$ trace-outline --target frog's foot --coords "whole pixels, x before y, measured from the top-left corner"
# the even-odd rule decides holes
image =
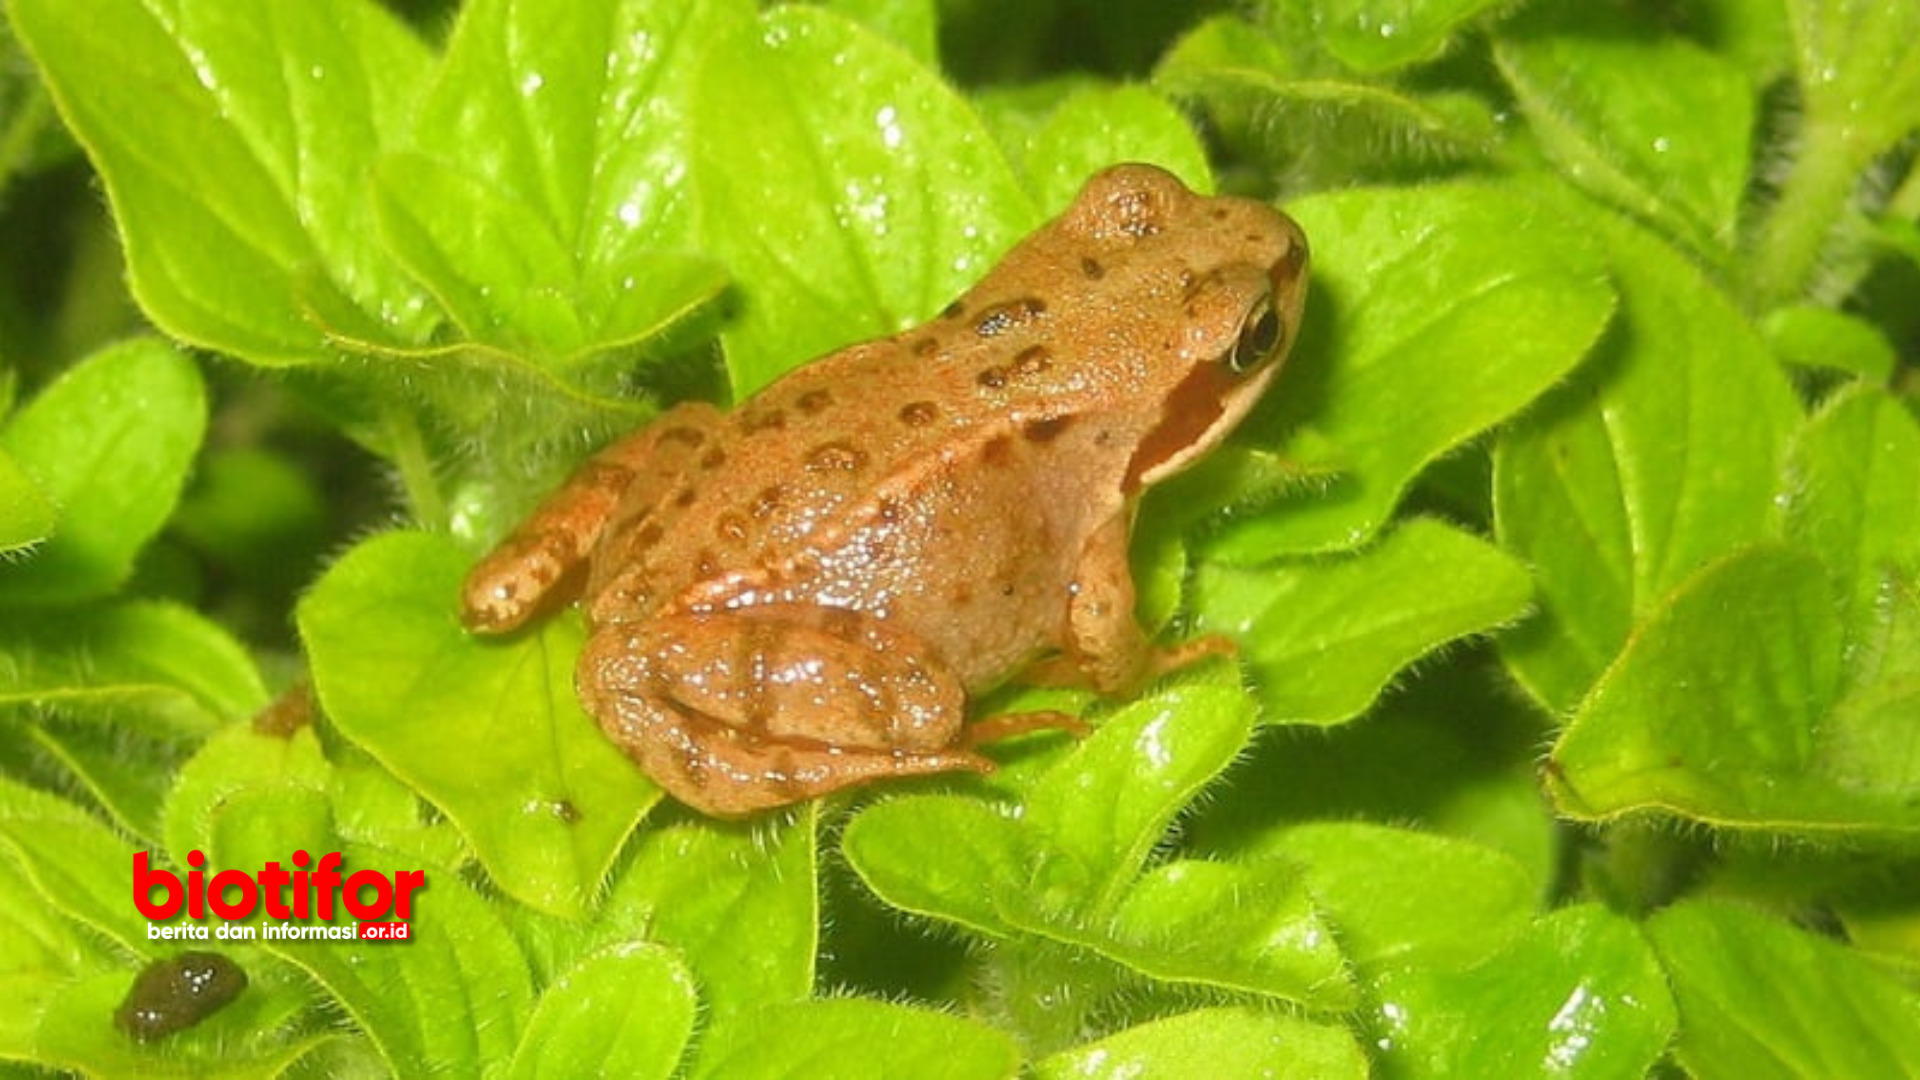
[[[1020,675],[1019,681],[1030,686],[1077,689],[1092,689],[1106,694],[1123,696],[1135,692],[1154,679],[1213,656],[1234,657],[1239,652],[1236,643],[1223,635],[1209,634],[1164,647],[1142,646],[1118,662],[1103,664],[1096,659],[1067,653],[1048,657],[1032,665]]]
[[[969,746],[977,746],[1038,731],[1056,730],[1065,732],[1076,738],[1084,738],[1091,734],[1093,728],[1080,718],[1071,714],[1052,710],[1044,710],[1022,713],[1006,714],[985,718],[967,726],[964,735],[964,743]]]
[[[581,658],[577,683],[583,700],[610,736],[657,782],[679,800],[710,815],[736,816],[805,799],[876,779],[954,771],[990,772],[993,763],[959,745],[965,694],[955,677],[930,659],[916,639],[859,613],[783,605],[701,615],[674,615],[642,623],[607,626],[594,634]]]
[[[1146,677],[1150,679],[1178,670],[1209,657],[1235,658],[1238,654],[1237,644],[1230,638],[1217,634],[1207,634],[1166,647],[1152,649],[1146,664]]]

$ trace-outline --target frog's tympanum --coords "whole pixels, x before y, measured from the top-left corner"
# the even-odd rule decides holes
[[[1196,195],[1159,168],[1124,164],[1096,175],[1064,214],[1027,238],[929,325],[850,347],[798,368],[725,415],[705,403],[683,404],[593,458],[469,576],[463,617],[476,632],[505,633],[578,589],[592,630],[577,671],[577,691],[610,736],[674,797],[707,813],[731,817],[878,778],[992,768],[973,746],[1035,726],[1073,726],[1056,713],[963,722],[967,698],[1013,678],[1120,693],[1200,655],[1231,648],[1214,638],[1156,650],[1136,623],[1127,547],[1137,496],[1218,445],[1270,382],[1297,329],[1307,277],[1307,242],[1293,221],[1258,201]]]

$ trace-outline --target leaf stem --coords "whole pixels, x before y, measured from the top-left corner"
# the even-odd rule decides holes
[[[1899,185],[1895,187],[1886,207],[1886,215],[1891,219],[1910,222],[1920,220],[1920,161],[1915,161]]]
[[[411,517],[419,526],[432,531],[445,531],[450,525],[449,513],[416,411],[398,402],[391,402],[383,409],[382,422],[393,463],[397,470]]]
[[[1761,221],[1753,242],[1754,267],[1751,292],[1758,308],[1764,311],[1795,300],[1805,294],[1814,276],[1833,225],[1841,218],[1856,188],[1861,167],[1846,125],[1832,123],[1811,112],[1806,119],[1803,144],[1794,156],[1785,184]]]
[[[4,195],[13,177],[24,165],[31,154],[33,143],[53,115],[50,97],[42,85],[36,83],[18,104],[11,118],[0,132],[0,195]]]

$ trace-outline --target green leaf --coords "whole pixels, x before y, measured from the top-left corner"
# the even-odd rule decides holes
[[[1037,1080],[1117,1080],[1145,1076],[1258,1076],[1282,1080],[1359,1080],[1370,1075],[1367,1062],[1351,1033],[1342,1027],[1315,1023],[1296,1017],[1241,1006],[1200,1009],[1133,1027],[1040,1060],[1033,1066]]]
[[[1132,886],[1146,856],[1184,805],[1231,761],[1249,737],[1252,710],[1243,693],[1217,686],[1179,685],[1122,709],[1104,722],[1098,731],[1040,774],[1028,789],[1017,824],[983,804],[951,796],[913,796],[887,800],[865,810],[848,828],[841,845],[852,865],[881,897],[902,908],[952,920],[990,934],[1074,934],[1076,927],[1096,933]],[[933,854],[923,844],[926,835],[950,836],[950,844]]]
[[[306,979],[251,948],[232,948],[230,955],[248,971],[249,987],[243,996],[202,1023],[151,1048],[133,1043],[108,1021],[138,969],[148,961],[177,952],[179,945],[150,940],[147,921],[128,899],[134,849],[97,819],[71,803],[0,777],[0,899],[6,902],[0,921],[9,947],[0,952],[0,982],[14,1007],[0,1024],[0,1057],[104,1075],[182,1076],[275,1074],[316,1050],[330,1037],[294,1029],[295,1018],[314,1004]]]
[[[1722,825],[1809,830],[1840,828],[1914,833],[1920,817],[1911,795],[1920,781],[1920,761],[1907,751],[1914,717],[1920,715],[1920,678],[1910,671],[1844,696],[1842,629],[1823,564],[1800,548],[1762,544],[1736,553],[1693,578],[1644,624],[1565,729],[1549,761],[1553,795],[1564,814],[1601,819],[1637,809],[1662,808]],[[1920,616],[1920,591],[1908,591],[1896,600],[1909,626]]]
[[[264,364],[328,359],[330,330],[396,343],[420,342],[438,316],[380,245],[366,194],[366,173],[411,107],[430,53],[386,7],[363,0],[325,0],[291,5],[230,3],[220,0],[11,0],[15,28],[39,64],[64,119],[85,146],[105,184],[125,244],[131,286],[145,311],[172,336]]]
[[[1344,450],[1351,470],[1311,497],[1288,499],[1268,513],[1242,516],[1205,544],[1205,553],[1216,560],[1250,565],[1286,554],[1352,548],[1382,528],[1406,487],[1426,463],[1517,411],[1566,373],[1595,341],[1613,306],[1598,253],[1564,212],[1531,188],[1456,185],[1318,195],[1288,206],[1315,247],[1315,278],[1303,338],[1261,409],[1247,422],[1253,431],[1292,433],[1305,424]],[[1303,443],[1294,433],[1285,446]]]
[[[697,1075],[735,1080],[795,1080],[827,1073],[850,1080],[899,1076],[991,1080],[1013,1076],[1019,1064],[1019,1050],[1009,1036],[981,1023],[938,1012],[848,997],[775,1006],[755,1012],[750,1022],[732,1028],[733,1037],[717,1049]]]
[[[1325,822],[1293,826],[1273,833],[1256,846],[1257,857],[1280,859],[1304,867],[1308,888],[1336,930],[1346,955],[1365,976],[1395,967],[1463,966],[1483,959],[1524,929],[1542,887],[1510,856],[1478,844],[1409,830],[1355,822]]]
[[[1376,74],[1437,58],[1475,17],[1498,5],[1498,0],[1315,0],[1308,5],[1276,5],[1273,9],[1283,30],[1298,29],[1284,24],[1299,17],[1290,12],[1301,6],[1311,9],[1312,26],[1321,29],[1316,44],[1348,67],[1366,74]]]
[[[227,633],[189,610],[158,602],[130,601],[114,605],[44,613],[29,626],[16,624],[0,627],[0,656],[7,659],[10,680],[0,691],[0,707],[36,707],[68,713],[102,712],[120,717],[138,717],[130,726],[158,734],[203,736],[222,723],[250,715],[266,704],[267,694],[249,656]]]
[[[790,366],[848,343],[892,333],[925,320],[986,270],[993,259],[1036,223],[1036,216],[997,146],[962,99],[934,73],[862,28],[816,8],[787,4],[764,13],[755,25],[712,54],[700,77],[692,122],[703,129],[728,133],[695,146],[692,175],[705,243],[725,259],[746,303],[744,314],[726,336],[728,366],[737,398],[757,389]]]
[[[129,901],[133,849],[107,826],[72,803],[0,776],[0,851],[10,859],[38,894],[38,905],[72,919],[135,957],[149,958],[159,954],[146,936],[147,922]]]
[[[468,851],[446,821],[424,821],[418,797],[370,760],[345,748],[335,748],[344,761],[335,764],[323,753],[318,736],[310,725],[288,735],[262,734],[247,726],[232,726],[207,741],[180,772],[166,799],[164,829],[167,851],[210,850],[215,844],[214,825],[230,800],[270,791],[289,799],[318,798],[330,803],[330,824],[343,839],[406,857],[418,864],[454,873],[469,859]]]
[[[1680,239],[1711,260],[1722,261],[1731,247],[1746,187],[1754,109],[1752,85],[1743,69],[1674,35],[1641,38],[1591,32],[1501,41],[1494,54],[1545,153],[1572,182]]]
[[[1906,45],[1920,35],[1920,10],[1906,4],[1883,5],[1867,0],[1790,0],[1785,4],[1790,19],[1801,88],[1812,125],[1844,124],[1852,156],[1862,165],[1920,125],[1920,58]]]
[[[1790,447],[1779,503],[1784,507],[1786,534],[1804,544],[1825,562],[1847,642],[1846,650],[1855,681],[1867,681],[1883,663],[1902,675],[1920,675],[1913,659],[1887,652],[1885,636],[1892,613],[1890,584],[1903,577],[1910,581],[1920,576],[1920,426],[1893,396],[1869,386],[1857,385],[1832,398],[1801,430]]]
[[[1768,314],[1759,326],[1772,352],[1784,363],[1814,369],[1830,369],[1880,382],[1890,380],[1898,364],[1898,356],[1880,328],[1860,317],[1824,307],[1804,305],[1780,308]]]
[[[1403,823],[1499,850],[1520,861],[1541,893],[1564,871],[1566,833],[1541,811],[1539,764],[1542,737],[1538,710],[1514,696],[1488,650],[1475,648],[1450,656],[1446,662],[1417,666],[1365,721],[1332,728],[1270,727],[1250,746],[1239,774],[1259,780],[1224,785],[1186,830],[1195,849],[1226,858],[1282,857],[1314,862],[1284,846],[1283,823],[1354,820]],[[1414,847],[1394,854],[1420,866],[1424,855]],[[1462,868],[1471,872],[1479,860],[1461,854]]]
[[[815,811],[807,807],[787,819],[749,825],[705,821],[650,829],[639,838],[633,860],[611,887],[600,923],[621,933],[657,941],[677,948],[699,984],[708,1027],[719,1028],[742,1018],[762,1004],[804,1000],[813,987],[820,915],[816,879]]]
[[[268,697],[250,657],[227,633],[189,610],[158,602],[132,601],[114,605],[43,613],[29,624],[0,625],[0,655],[7,662],[10,679],[0,690],[0,708],[41,708],[69,715],[99,715],[115,719],[131,730],[176,737],[202,737],[223,723],[250,715],[264,705]]]
[[[1486,159],[1495,147],[1497,124],[1486,104],[1458,93],[1417,93],[1401,87],[1324,75],[1316,58],[1296,56],[1300,42],[1320,39],[1321,27],[1272,33],[1236,15],[1219,15],[1201,22],[1166,51],[1153,77],[1156,87],[1203,108],[1216,135],[1240,155],[1271,164],[1268,171],[1284,174],[1303,189],[1351,185],[1358,179],[1430,174],[1435,163]]]
[[[1910,4],[1881,4],[1866,0],[1791,0],[1783,5],[1791,27],[1799,118],[1793,141],[1795,153],[1784,175],[1772,178],[1777,196],[1759,208],[1742,268],[1760,308],[1796,302],[1811,291],[1830,301],[1850,288],[1844,267],[1849,257],[1857,258],[1872,234],[1861,226],[1857,207],[1866,171],[1920,124],[1920,59],[1905,45],[1920,35],[1920,9]],[[1830,265],[1843,268],[1837,279],[1826,270]]]
[[[1092,951],[1153,979],[1242,989],[1336,1009],[1352,1003],[1342,959],[1293,870],[1280,863],[1239,864],[1179,861],[1140,874],[1150,850],[1163,841],[1172,819],[1246,745],[1252,712],[1244,694],[1225,686],[1178,683],[1117,713],[1028,784],[1024,805],[1012,815],[955,796],[912,796],[887,800],[863,811],[848,827],[841,846],[852,866],[878,895],[897,907],[953,922],[995,938],[1019,939],[1013,955],[1040,955],[1041,980],[1051,966],[1035,939]],[[926,848],[929,834],[949,838],[936,851]]]
[[[1851,949],[1730,904],[1682,903],[1656,914],[1646,928],[1666,967],[1682,1023],[1672,1052],[1682,1066],[1702,1080],[1769,1075],[1834,1076],[1896,1076],[1920,1074],[1920,1043],[1911,1034],[1920,1028],[1920,996]]]
[[[1106,940],[1096,946],[1100,952],[1154,978],[1309,1002],[1321,1009],[1346,1009],[1357,1003],[1339,944],[1324,922],[1299,866],[1276,860],[1236,863],[1178,860],[1151,869],[1133,884],[1116,911]]]
[[[931,68],[939,66],[938,13],[935,0],[824,0],[823,5],[891,41],[920,63]]]
[[[0,933],[10,944],[0,956],[0,992],[4,992],[11,1007],[0,1015],[0,1059],[21,1060],[34,1056],[41,1020],[52,1003],[79,979],[113,970],[116,965],[104,942],[93,937],[59,910],[47,904],[9,848],[0,839]]]
[[[610,0],[570,3],[487,1],[464,6],[433,88],[424,96],[407,150],[381,161],[376,189],[379,218],[399,258],[443,302],[468,339],[527,354],[546,364],[655,336],[716,296],[725,280],[718,266],[685,250],[692,231],[685,163],[691,142],[688,118],[693,80],[709,43],[751,16],[748,4],[718,0],[689,4]]]
[[[602,949],[569,968],[543,993],[529,1021],[509,1074],[513,1078],[560,1077],[589,1075],[668,1078],[674,1075],[693,1030],[697,1000],[693,977],[671,950],[642,943]]]
[[[453,872],[426,872],[426,887],[412,898],[409,940],[401,944],[354,940],[259,941],[258,947],[303,969],[374,1040],[389,1070],[474,1075],[508,1064],[535,1003],[527,963],[498,913],[498,904],[479,895]],[[286,788],[275,781],[268,788],[234,793],[213,813],[209,864],[253,870],[271,861],[286,863],[293,851],[342,852],[344,870],[372,869],[388,874],[419,868],[406,853],[346,842],[331,828],[332,809],[325,795]],[[334,925],[353,928],[354,919],[336,906]],[[306,925],[328,925],[315,918]]]
[[[1647,1075],[1675,1030],[1674,1005],[1651,947],[1634,924],[1593,904],[1562,909],[1537,921],[1506,948],[1483,963],[1469,968],[1420,967],[1383,979],[1376,985],[1376,1040],[1387,1073],[1397,1077],[1526,1075],[1636,1077]]]
[[[1486,631],[1518,618],[1528,610],[1532,587],[1526,569],[1488,544],[1431,519],[1414,519],[1351,557],[1250,568],[1203,562],[1192,578],[1190,601],[1197,629],[1225,633],[1239,642],[1261,685],[1264,722],[1334,724],[1361,714],[1402,667],[1451,640]]]
[[[1124,161],[1143,161],[1166,167],[1196,191],[1209,192],[1213,189],[1211,171],[1203,147],[1183,116],[1161,96],[1143,87],[1127,85],[1084,89],[1067,97],[1032,135],[1020,156],[1027,182],[1039,206],[1048,214],[1059,214],[1070,205],[1088,178],[1105,167]]]
[[[889,799],[863,810],[846,829],[840,848],[870,890],[900,910],[950,921],[982,936],[1011,937],[1020,932],[1018,912],[1002,913],[999,900],[1007,884],[1016,877],[1026,849],[1017,824],[1005,814],[976,798],[946,795],[928,795]],[[945,838],[937,859],[929,859],[924,837],[931,835]]]
[[[1027,793],[1022,821],[1031,841],[1041,845],[1049,856],[1024,868],[1031,876],[1024,884],[1031,911],[1087,915],[1109,912],[1131,885],[1148,853],[1161,841],[1176,814],[1235,759],[1250,737],[1254,709],[1245,694],[1236,689],[1196,683],[1175,685],[1121,709],[1037,780]]]
[[[0,430],[0,452],[9,454],[59,512],[52,537],[22,560],[0,562],[0,602],[69,602],[107,594],[129,577],[135,555],[158,530],[173,507],[204,432],[207,408],[200,376],[190,360],[171,347],[152,340],[136,340],[95,353],[44,390]]]
[[[45,540],[51,535],[57,520],[55,507],[41,488],[14,460],[10,454],[0,450],[0,557],[10,557]]]
[[[1670,247],[1615,219],[1596,220],[1610,249],[1622,301],[1621,319],[1591,361],[1500,438],[1495,447],[1494,505],[1499,541],[1534,566],[1542,613],[1500,641],[1502,658],[1529,693],[1551,710],[1572,708],[1626,642],[1630,630],[1664,595],[1706,563],[1768,533],[1780,461],[1801,414],[1793,393],[1745,318]]]
[[[286,868],[294,851],[344,854],[344,872],[419,870],[426,885],[410,899],[410,940],[391,944],[338,939],[291,942],[260,937],[256,948],[296,966],[369,1036],[388,1069],[438,1069],[468,1076],[508,1064],[534,1003],[528,965],[502,920],[498,899],[484,899],[465,883],[444,845],[431,844],[447,827],[419,823],[419,801],[384,775],[353,766],[335,767],[323,757],[311,728],[284,738],[238,729],[212,741],[187,768],[168,808],[168,839],[205,851],[209,867],[253,870],[274,861]],[[356,920],[337,906],[331,925],[351,930]],[[395,839],[394,845],[355,842],[348,834]],[[448,987],[486,987],[485,993],[448,994]],[[248,921],[257,928],[270,922],[262,911]]]
[[[658,797],[657,791],[581,710],[573,691],[572,668],[582,641],[581,623],[571,615],[550,620],[534,631],[492,642],[467,635],[455,616],[465,559],[448,541],[423,534],[394,533],[363,543],[332,568],[300,604],[298,619],[320,701],[339,730],[442,809],[456,823],[501,889],[536,908],[563,916],[579,916],[638,818]]]

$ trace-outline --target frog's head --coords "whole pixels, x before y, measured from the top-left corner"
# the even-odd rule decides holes
[[[1126,249],[1127,271],[1139,277],[1130,290],[1156,312],[1159,325],[1144,327],[1145,362],[1138,374],[1157,409],[1140,433],[1124,479],[1128,490],[1149,486],[1191,464],[1221,442],[1247,414],[1271,382],[1297,334],[1306,291],[1309,257],[1306,235],[1292,219],[1264,203],[1245,198],[1200,196],[1165,171],[1146,165],[1120,165],[1096,175],[1086,186],[1062,224],[1083,230],[1096,244]]]
[[[1123,489],[1134,492],[1180,470],[1216,446],[1251,409],[1280,366],[1299,325],[1308,275],[1308,246],[1303,232],[1288,216],[1254,199],[1200,196],[1158,167],[1128,163],[1093,176],[1064,215],[1031,236],[965,299],[983,337],[993,332],[1008,357],[1004,407],[1021,415],[1090,421],[1100,445],[1124,454]],[[1030,337],[1052,359],[1043,372],[1021,367]]]

